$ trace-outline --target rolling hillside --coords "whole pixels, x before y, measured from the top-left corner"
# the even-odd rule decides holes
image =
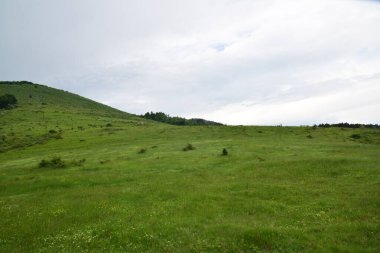
[[[174,126],[143,119],[64,91],[25,82],[16,84],[0,82],[0,94],[14,94],[18,101],[18,107],[0,111],[0,252],[380,252],[380,131],[376,129],[236,126]],[[183,151],[190,143],[196,149]],[[220,155],[225,147],[229,155]]]
[[[63,135],[69,134],[71,136],[81,135],[81,131],[90,128],[101,128],[112,122],[121,122],[124,124],[133,125],[148,124],[152,122],[140,119],[136,116],[123,112],[99,103],[71,93],[41,85],[25,82],[0,82],[0,94],[12,94],[17,98],[18,104],[16,108],[11,110],[4,110],[0,111],[1,117],[0,128],[3,138],[0,139],[0,151],[5,151],[14,148],[20,148],[40,143],[44,143],[50,140],[59,138]]]

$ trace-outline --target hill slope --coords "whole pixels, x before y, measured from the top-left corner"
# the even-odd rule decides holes
[[[1,119],[0,126],[0,152],[14,148],[20,148],[61,138],[65,134],[82,131],[86,128],[96,128],[105,127],[113,122],[122,122],[125,124],[151,124],[152,122],[147,121],[135,116],[71,93],[41,85],[35,84],[28,82],[0,82],[0,94],[13,94],[18,100],[17,108],[10,110],[0,110]]]
[[[181,127],[157,123],[127,114],[74,95],[42,86],[0,84],[0,93],[13,93],[20,102],[17,108],[1,112],[0,117],[2,143],[0,157],[0,248],[2,252],[380,252],[380,244],[380,131],[376,129],[318,128],[304,127],[187,126]],[[194,150],[182,151],[189,142],[194,146]],[[228,150],[228,156],[220,156],[223,148]],[[39,166],[42,160],[47,161],[47,166]]]
[[[130,117],[131,115],[91,100],[69,92],[29,82],[0,82],[0,93],[5,94],[9,93],[15,95],[18,100],[18,104],[22,109],[37,110],[50,109],[48,110],[60,109],[77,113],[98,116],[123,117]]]

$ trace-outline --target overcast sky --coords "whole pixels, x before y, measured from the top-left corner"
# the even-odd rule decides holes
[[[354,0],[255,0],[100,0],[0,0],[0,80],[26,80],[70,91],[131,113],[139,114],[149,111],[163,111],[172,115],[188,117],[200,117],[229,124],[282,125],[300,125],[327,122],[341,122],[380,123],[380,1]]]

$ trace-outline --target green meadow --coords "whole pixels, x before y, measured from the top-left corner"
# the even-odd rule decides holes
[[[106,106],[70,93],[40,85],[26,83],[14,84],[0,83],[0,95],[12,94],[18,99],[18,107],[0,111],[0,252],[380,252],[380,129],[259,126],[173,126],[144,119]],[[189,143],[196,149],[183,151]],[[228,155],[221,155],[224,148],[228,151]]]

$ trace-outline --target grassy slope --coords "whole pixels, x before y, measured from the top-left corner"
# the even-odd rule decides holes
[[[45,87],[0,85],[0,93],[14,93],[20,102],[19,108],[1,113],[0,118],[3,151],[0,155],[0,248],[4,252],[234,252],[380,252],[380,131],[360,129],[316,129],[301,127],[241,127],[211,126],[177,127],[148,121],[120,112],[73,95]],[[86,158],[84,166],[72,166],[62,169],[41,169],[37,166],[40,160],[57,155],[68,161]],[[61,132],[62,139],[57,139],[47,133],[51,128]],[[197,150],[185,152],[181,150],[188,143],[192,143]],[[355,141],[349,137],[355,132],[364,137]],[[224,157],[219,155],[225,146],[231,155]],[[147,153],[137,154],[140,148],[147,148]],[[110,122],[113,127],[105,127]]]

